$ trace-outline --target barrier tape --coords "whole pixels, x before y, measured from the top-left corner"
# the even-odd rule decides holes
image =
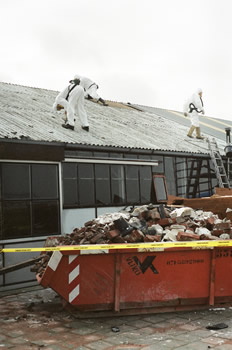
[[[80,245],[62,246],[52,247],[30,248],[6,248],[0,249],[0,253],[23,252],[46,252],[57,251],[94,250],[99,250],[126,249],[159,248],[163,249],[168,248],[176,248],[189,247],[197,249],[205,248],[218,247],[232,247],[232,240],[219,240],[217,241],[205,241],[171,242],[163,242],[149,243],[117,244],[107,244],[85,245]]]

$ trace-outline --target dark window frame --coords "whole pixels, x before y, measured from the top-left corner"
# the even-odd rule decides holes
[[[66,197],[65,184],[68,178],[64,176],[65,171],[64,167],[70,164],[75,164],[77,168],[76,175],[77,173],[76,181],[79,188],[78,175],[79,171],[78,169],[81,165],[85,165],[87,163],[78,162],[63,162],[62,165],[63,190],[63,209],[79,208],[100,207],[116,206],[135,205],[144,204],[148,201],[150,202],[153,195],[153,193],[150,194],[150,201],[142,199],[141,188],[141,182],[144,180],[140,177],[141,175],[141,167],[150,167],[151,179],[151,191],[152,189],[152,182],[153,166],[143,165],[118,164],[102,163],[103,166],[108,165],[109,167],[109,179],[108,188],[110,192],[109,203],[101,203],[97,202],[96,189],[97,180],[96,173],[96,166],[102,165],[98,163],[88,163],[94,166],[94,189],[92,189],[94,197],[93,203],[89,204],[84,204],[80,202],[80,198],[77,199],[76,204],[70,203]],[[134,181],[127,178],[126,173],[126,167],[137,167],[136,181],[138,186],[138,198],[135,200],[128,200],[128,186],[127,181]],[[112,176],[113,171],[113,167],[117,166],[117,164],[120,168],[120,172],[122,173],[122,179],[123,183],[120,190],[119,199],[116,204],[113,199],[116,196],[113,196],[113,188],[115,188],[113,184],[116,180]],[[78,187],[77,192],[80,192]],[[120,198],[122,194],[123,198]],[[134,154],[133,157],[134,160]]]
[[[60,196],[59,175],[59,163],[38,162],[12,162],[0,162],[0,222],[0,240],[9,240],[13,239],[39,237],[61,234]],[[17,189],[17,180],[20,183],[17,172],[14,172],[18,165],[26,168],[29,175],[27,180],[29,191],[29,196],[28,194],[19,198],[18,193],[14,196],[13,192],[8,195],[3,196],[3,172],[5,167],[11,176],[11,181],[14,180],[16,184],[16,191]],[[25,213],[29,218],[29,223],[23,228],[23,222],[18,215],[24,206],[27,208]],[[46,212],[51,212],[56,213],[53,224],[53,226],[46,216]],[[35,222],[41,224],[44,231],[40,234],[36,229]],[[37,211],[37,219],[35,212],[33,209],[39,203],[41,206],[41,213]],[[34,172],[34,193],[33,191],[32,184],[33,170]],[[49,182],[48,179],[50,179],[49,191],[46,191],[46,186],[49,186]],[[44,210],[44,220],[40,215]],[[7,184],[7,179],[5,176],[4,180]],[[39,185],[41,189],[41,193],[39,190]],[[14,217],[16,221],[12,221]],[[49,231],[46,227],[50,227]],[[46,211],[43,207],[48,209]],[[45,187],[43,189],[43,183]]]
[[[151,166],[151,171],[152,175],[162,175],[166,177],[166,185],[168,194],[171,190],[170,195],[179,196],[183,195],[184,197],[188,198],[188,191],[186,191],[189,182],[189,160],[193,160],[197,162],[202,161],[206,162],[206,170],[199,178],[199,185],[196,192],[196,197],[204,196],[205,191],[201,191],[200,187],[207,189],[208,193],[213,194],[213,185],[214,177],[210,163],[210,158],[189,156],[164,154],[158,153],[159,154],[153,153],[149,155],[132,153],[130,154],[103,152],[103,155],[100,151],[95,154],[98,158],[94,158],[94,151],[90,156],[85,158],[78,156],[78,160],[75,164],[77,166],[81,164],[81,158],[88,159],[88,163],[94,165],[98,163],[94,160],[104,159],[111,160],[121,159],[126,160],[131,160],[136,159],[140,161],[153,160],[158,160],[159,166]],[[71,204],[64,200],[63,205],[63,209],[76,208],[87,208],[91,207],[95,208],[102,207],[114,207],[146,204],[149,200],[143,199],[141,193],[142,181],[140,169],[143,165],[139,165],[139,176],[138,181],[139,201],[133,202],[127,200],[127,192],[128,190],[125,179],[126,175],[126,166],[134,166],[132,165],[121,164],[123,171],[124,178],[123,179],[123,184],[121,188],[124,198],[120,198],[117,202],[113,201],[112,191],[113,187],[112,168],[113,164],[109,163],[110,170],[110,191],[111,195],[110,199],[110,203],[105,204],[96,202],[96,179],[94,176],[94,199],[90,205],[84,205],[79,202],[75,205]],[[153,178],[152,176],[151,183],[151,202],[154,202]],[[171,161],[172,166],[171,167],[173,174],[170,179],[170,169],[166,166],[169,164],[167,160]],[[75,162],[74,157],[72,161],[63,162],[62,165]],[[181,167],[181,163],[185,163],[185,172]],[[148,186],[145,191],[148,193]],[[62,189],[65,193],[65,188]],[[108,164],[108,163],[101,163],[104,164]]]

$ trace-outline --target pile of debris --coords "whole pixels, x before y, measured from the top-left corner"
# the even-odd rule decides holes
[[[226,240],[232,238],[232,225],[230,220],[226,218],[222,220],[214,213],[201,210],[195,210],[189,207],[171,208],[161,205],[159,206],[150,204],[134,208],[125,208],[123,211],[111,214],[104,214],[93,220],[85,223],[84,227],[80,228],[75,228],[72,233],[61,236],[48,238],[45,245],[51,247],[57,246],[72,245],[107,244],[120,243],[154,242],[210,240]],[[52,253],[44,254],[43,259],[32,268],[32,271],[42,274]],[[228,209],[228,212],[232,210]]]

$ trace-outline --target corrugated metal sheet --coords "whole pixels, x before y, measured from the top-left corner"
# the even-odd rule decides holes
[[[205,115],[204,116],[200,115],[199,117],[201,130],[203,134],[206,134],[219,139],[223,141],[225,141],[225,128],[229,128],[228,127],[232,128],[232,121],[215,118],[210,117]],[[170,121],[174,121],[181,124],[189,127],[190,123],[190,122],[189,118],[184,116],[182,112],[175,111],[162,109],[160,108],[153,107],[143,106],[138,105],[138,108],[140,108],[144,111],[152,112],[157,114],[158,115],[170,120]]]
[[[15,85],[0,82],[0,138],[15,139],[26,139],[34,141],[63,142],[72,144],[95,145],[147,149],[199,153],[208,153],[208,147],[205,141],[188,139],[186,136],[190,123],[188,120],[188,125],[183,125],[179,121],[166,117],[171,112],[163,110],[162,116],[160,110],[143,106],[143,111],[138,111],[133,108],[125,108],[120,104],[115,103],[108,107],[86,100],[85,103],[90,125],[90,131],[89,133],[81,129],[80,123],[77,116],[74,131],[64,129],[61,125],[63,123],[62,116],[64,116],[63,112],[54,113],[52,110],[53,103],[58,92],[49,90]],[[226,143],[222,140],[218,140],[220,149],[224,149]]]

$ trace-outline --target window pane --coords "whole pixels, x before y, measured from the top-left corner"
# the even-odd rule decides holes
[[[124,154],[124,158],[127,159],[136,159],[139,157],[135,154]]]
[[[3,199],[29,199],[30,197],[30,178],[29,165],[25,164],[6,164],[2,163],[2,171]]]
[[[125,204],[125,186],[124,171],[124,167],[121,165],[111,165],[111,183],[112,199],[112,203],[117,204]]]
[[[140,166],[140,187],[141,199],[141,203],[146,203],[151,202],[151,198],[152,182],[152,178],[151,167],[149,166]]]
[[[63,198],[64,204],[65,205],[79,205],[78,200],[77,183],[77,179],[63,179],[63,192],[64,200]]]
[[[126,189],[127,203],[135,203],[133,204],[139,203],[139,185],[138,170],[138,166],[126,166],[125,171],[126,169]]]
[[[33,218],[33,235],[36,236],[44,235],[59,234],[60,233],[59,222],[59,201],[37,201],[32,204]]]
[[[109,156],[110,155],[106,152],[94,152],[94,157],[99,158],[108,158]]]
[[[173,160],[174,158],[169,157],[165,157],[165,176],[168,190],[168,194],[171,195],[177,195],[176,190],[175,172],[174,169]]]
[[[157,173],[161,174],[164,173],[164,161],[163,156],[156,155],[152,155],[151,159],[154,161],[156,160],[158,161],[158,165],[157,166],[153,166],[152,169],[153,173]]]
[[[64,201],[64,205],[76,205],[78,204],[77,187],[77,164],[73,163],[64,163],[63,166],[63,187]]]
[[[30,208],[30,203],[25,201],[7,201],[2,203],[3,215],[3,238],[7,239],[10,238],[22,237],[26,237],[31,235],[31,231]]]
[[[0,201],[0,239],[4,238],[3,237],[2,231],[3,233],[2,226],[3,222],[2,215],[2,205]]]
[[[102,165],[95,165],[96,188],[96,203],[101,204],[105,205],[110,204],[110,184],[109,169],[109,165],[105,165],[101,164]]]
[[[62,164],[63,176],[65,178],[77,178],[77,164],[75,163],[64,163]]]
[[[149,155],[138,155],[138,159],[144,160],[147,161],[151,161],[151,156]]]
[[[123,154],[121,153],[117,153],[111,152],[113,153],[109,153],[109,157],[112,158],[123,158]]]
[[[138,180],[138,166],[126,166],[126,179],[131,180]]]
[[[87,158],[91,158],[93,156],[93,152],[89,151],[77,151],[77,155],[80,157]]]
[[[78,178],[79,198],[79,204],[82,206],[87,206],[91,205],[94,206],[95,204],[94,189],[94,176],[93,165],[91,164],[79,164],[78,167]]]
[[[94,178],[93,165],[91,164],[79,164],[78,167],[78,177],[81,179],[92,179]]]
[[[176,168],[177,186],[177,195],[180,196],[186,196],[187,190],[187,174],[186,163],[186,159],[184,158],[179,158],[181,157],[177,158],[176,159]]]
[[[96,179],[102,180],[102,179],[106,180],[109,179],[109,165],[100,164],[96,164],[95,167],[95,175]]]
[[[110,183],[109,179],[107,180],[96,180],[96,202],[97,204],[101,204],[105,205],[110,204]]]
[[[54,165],[36,164],[32,165],[32,193],[33,199],[54,199],[58,198],[58,166]]]
[[[81,180],[83,179],[79,180],[79,204],[82,206],[93,206],[95,205],[94,194],[94,180]]]

